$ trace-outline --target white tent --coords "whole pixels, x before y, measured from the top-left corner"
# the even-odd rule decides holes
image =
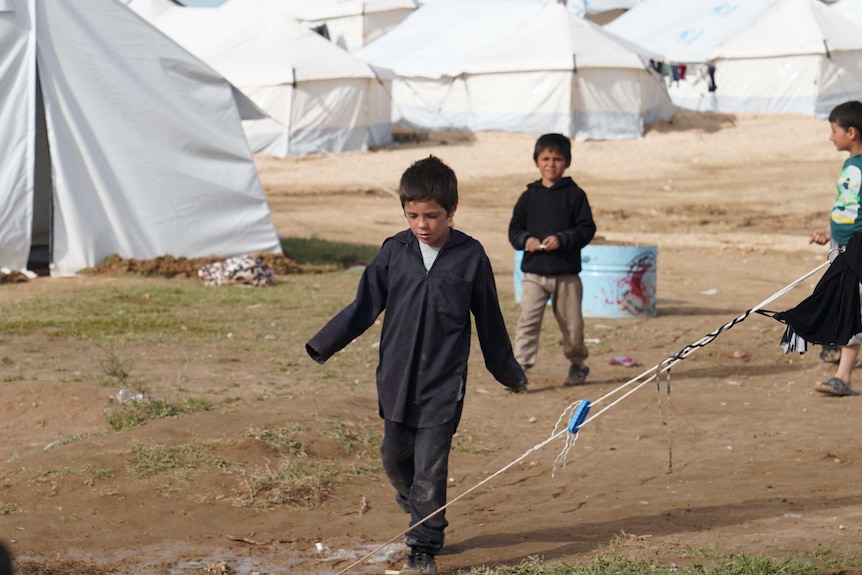
[[[780,0],[751,27],[716,48],[711,55],[716,67],[716,108],[725,112],[792,113],[826,117],[834,106],[850,99],[862,99],[862,37],[858,24],[849,20],[818,0]]]
[[[567,0],[563,2],[559,0],[514,0],[529,2],[563,4],[570,11],[589,20],[599,24],[609,22],[631,8],[642,0]],[[443,0],[418,0],[420,5],[425,5]],[[462,3],[473,0],[458,0]]]
[[[643,0],[569,0],[569,4],[581,4],[584,10],[587,14],[591,14],[617,10],[629,10]]]
[[[146,19],[151,20],[157,17],[166,11],[179,7],[179,5],[171,0],[117,0],[131,7],[134,1],[136,7],[132,8]]]
[[[764,12],[779,0],[643,0],[619,17],[605,25],[604,29],[658,54],[666,61],[672,63],[704,63],[708,61],[713,50],[721,44],[752,25]]]
[[[607,25],[606,29],[662,54],[668,64],[688,63],[686,75],[678,82],[670,81],[669,92],[675,104],[687,108],[707,111],[769,113],[798,113],[823,117],[839,102],[862,97],[862,39],[858,26],[819,0],[751,0],[695,2],[688,0],[646,0]],[[714,91],[710,91],[706,73],[708,63],[713,66]]]
[[[364,150],[391,142],[391,112],[388,88],[366,64],[307,28],[296,23],[279,0],[231,0],[217,8],[175,8],[162,12],[151,21],[160,30],[207,63],[245,93],[270,118],[243,122],[252,151],[277,156]],[[129,5],[137,11],[150,0],[135,0]]]
[[[570,10],[579,14],[590,13],[595,13],[620,9],[629,9],[643,0],[566,0],[564,3],[559,0],[518,0],[529,2],[563,4]],[[433,3],[439,0],[418,0],[420,5],[425,5]],[[459,0],[462,2],[473,1],[471,0]],[[334,0],[337,2],[344,0]]]
[[[556,4],[515,2],[465,2],[437,0],[416,10],[403,23],[381,39],[356,52],[360,58],[395,75],[392,87],[394,121],[418,129],[479,131],[494,130],[530,133],[560,132],[578,139],[621,139],[642,137],[645,124],[669,118],[674,113],[664,83],[644,63],[644,57],[636,49]]]
[[[337,45],[349,51],[357,49],[379,38],[399,24],[418,6],[416,0],[282,0],[286,8],[297,21],[311,28],[316,28],[325,25],[329,39]]]
[[[843,16],[856,23],[857,26],[862,26],[862,0],[839,0],[831,5],[831,7]]]
[[[231,87],[223,78],[142,21],[125,6],[113,0],[1,0],[0,5],[0,147],[0,266],[25,270],[32,253],[44,249],[53,275],[68,275],[94,265],[115,253],[125,258],[148,259],[164,255],[199,257],[282,251],[244,134]]]
[[[599,25],[603,25],[617,18],[633,7],[642,0],[569,0],[568,5],[581,3],[581,12],[585,18]]]

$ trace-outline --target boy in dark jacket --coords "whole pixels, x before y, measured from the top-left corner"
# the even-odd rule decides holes
[[[335,316],[305,345],[310,356],[321,364],[361,334],[386,310],[381,336],[377,383],[379,412],[385,423],[381,451],[383,466],[396,492],[396,501],[403,510],[411,514],[411,526],[445,506],[450,445],[462,414],[471,336],[471,312],[487,368],[499,382],[516,392],[526,391],[527,378],[515,359],[498,300],[492,268],[480,242],[449,226],[458,204],[457,181],[453,170],[433,156],[412,164],[401,177],[399,196],[409,228],[387,239],[361,276],[355,300]],[[445,512],[441,512],[407,532],[406,543],[412,549],[402,574],[437,575],[435,556],[444,544]]]
[[[536,363],[542,322],[547,302],[551,299],[553,312],[562,333],[563,351],[570,364],[564,385],[576,385],[584,382],[590,370],[584,363],[589,353],[584,342],[584,328],[581,308],[583,287],[579,276],[581,269],[580,251],[594,238],[596,228],[585,192],[569,177],[563,175],[571,163],[571,141],[561,134],[546,134],[537,139],[533,157],[542,178],[528,185],[515,205],[509,227],[509,241],[516,250],[524,250],[521,268],[524,273],[522,283],[521,313],[517,326],[514,351],[517,362],[526,370]]]

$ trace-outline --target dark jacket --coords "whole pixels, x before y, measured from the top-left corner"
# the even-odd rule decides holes
[[[560,244],[560,249],[549,252],[524,252],[521,268],[523,272],[544,275],[578,274],[581,270],[581,249],[590,243],[596,232],[596,227],[586,193],[569,177],[563,177],[550,188],[543,186],[540,179],[530,184],[515,205],[509,227],[509,241],[516,250],[523,250],[528,237],[535,237],[540,240],[555,234]]]
[[[474,317],[479,340],[487,368],[502,385],[516,387],[527,379],[514,358],[509,337],[499,305],[492,268],[481,243],[453,228],[450,240],[443,246],[430,270],[425,270],[418,241],[409,229],[386,240],[361,277],[355,300],[332,319],[305,345],[312,359],[322,363],[365,331],[385,309],[377,372],[377,384],[380,415],[388,420],[414,427],[429,427],[443,424],[454,417],[464,395],[471,338],[471,311]]]
[[[837,256],[819,281],[811,294],[792,309],[783,312],[773,313],[768,311],[760,312],[788,325],[783,340],[795,333],[809,343],[844,346],[855,335],[862,332],[862,326],[859,285],[862,280],[862,234],[856,234],[850,238],[845,251]]]

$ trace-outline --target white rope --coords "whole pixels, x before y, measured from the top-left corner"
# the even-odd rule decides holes
[[[615,388],[590,404],[595,405],[601,403],[633,384],[635,386],[596,413],[591,413],[578,428],[582,428],[635,392],[684,359],[694,351],[714,340],[718,335],[744,320],[753,313],[786,293],[830,263],[826,261],[731,321],[692,344],[667,358],[655,366],[646,370],[639,375]],[[558,430],[567,413],[582,400],[578,400],[567,407],[558,419],[553,431],[548,438],[528,449],[520,456],[442,506],[338,572],[337,575],[342,575],[357,565],[363,562],[389,544],[443,511],[453,504],[514,466],[550,443],[562,434],[569,433],[565,424],[562,430]],[[564,452],[568,453],[569,446]]]
[[[649,378],[640,383],[632,390],[601,411],[603,412],[647,383],[652,381],[660,374],[665,372],[687,357],[695,350],[713,341],[718,335],[744,320],[750,315],[788,292],[829,264],[830,262],[826,261],[797,279],[744,313],[676,353],[670,356],[655,366],[646,370],[634,378],[612,390],[600,398],[594,401],[593,405],[598,404],[622,390],[645,377]],[[587,419],[585,423],[593,419],[597,414]]]
[[[574,446],[579,435],[576,431],[566,436],[564,448],[555,460],[552,470],[552,477],[554,477],[558,469],[566,466],[567,457],[569,452]],[[561,414],[551,434],[555,435],[561,425],[566,426],[566,422],[576,413],[576,407],[584,400],[579,400],[570,404]]]

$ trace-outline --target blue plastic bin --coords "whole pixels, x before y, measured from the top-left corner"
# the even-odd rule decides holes
[[[581,251],[582,271],[580,275],[583,285],[583,296],[582,313],[584,317],[603,318],[654,317],[656,313],[656,292],[657,246],[641,246],[590,244]],[[521,301],[523,273],[520,269],[524,251],[515,251],[514,260],[514,295],[517,302]]]
[[[656,296],[657,246],[643,246],[590,244],[581,251],[582,271],[580,275],[583,285],[583,296],[582,313],[584,317],[613,318],[642,317],[654,317],[656,313]]]

